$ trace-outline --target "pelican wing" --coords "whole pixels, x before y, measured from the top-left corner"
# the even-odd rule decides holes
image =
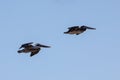
[[[72,31],[79,29],[79,26],[74,26],[72,27],[67,28]]]
[[[71,27],[67,28],[69,29],[80,28],[78,27],[80,26],[73,26]]]
[[[40,51],[40,48],[32,50],[31,51],[30,57],[31,57],[36,54]]]
[[[79,26],[75,26],[67,28],[70,29],[66,32],[70,32],[79,30]]]
[[[22,44],[20,48],[18,49],[23,48],[33,47],[32,46],[31,44],[33,44],[33,42],[30,42],[28,43]]]

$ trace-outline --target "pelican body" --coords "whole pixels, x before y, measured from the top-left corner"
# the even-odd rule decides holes
[[[82,25],[84,26],[74,26],[67,28],[70,29],[66,32],[63,33],[66,34],[74,34],[78,35],[82,33],[88,29],[95,30],[95,28],[90,27],[86,26]]]
[[[50,46],[43,45],[38,43],[34,45],[33,44],[32,46],[33,42],[28,43],[22,44],[20,48],[18,48],[22,50],[18,50],[18,53],[31,53],[30,56],[31,57],[36,54],[41,50],[41,47],[48,48],[50,48]],[[24,49],[21,49],[22,48]]]

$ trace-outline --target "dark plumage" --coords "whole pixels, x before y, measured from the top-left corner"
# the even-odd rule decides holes
[[[85,29],[90,29],[95,30],[95,28],[93,28],[86,26],[82,25],[84,26],[75,26],[67,28],[70,29],[66,32],[63,33],[68,34],[74,34],[78,35],[84,32],[85,31],[87,30]]]
[[[29,43],[22,44],[20,48],[18,49],[25,48],[34,47],[32,46],[33,42],[29,42]]]
[[[33,42],[28,43],[22,44],[20,48],[21,50],[18,50],[18,53],[30,53],[28,52],[32,53],[30,55],[31,57],[36,54],[41,50],[41,47],[48,48],[50,48],[50,46],[43,45],[38,43],[34,45],[33,44],[32,46]],[[22,47],[23,49],[21,49]]]

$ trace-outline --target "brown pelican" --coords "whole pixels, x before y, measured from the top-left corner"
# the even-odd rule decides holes
[[[84,32],[85,31],[87,30],[85,29],[90,29],[95,30],[95,28],[93,28],[86,26],[82,25],[84,26],[75,26],[67,28],[70,29],[66,32],[63,33],[68,34],[74,34],[78,35]]]
[[[50,46],[43,45],[38,43],[34,45],[33,44],[32,46],[33,42],[28,43],[22,44],[20,48],[21,50],[18,50],[18,53],[29,53],[30,52],[31,53],[30,56],[31,57],[36,54],[41,50],[41,47],[48,48],[50,48]],[[23,49],[21,49],[22,47]]]

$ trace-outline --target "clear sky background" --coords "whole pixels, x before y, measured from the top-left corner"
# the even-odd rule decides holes
[[[120,0],[0,0],[0,39],[1,43],[0,62],[0,80],[120,80]],[[51,48],[44,48],[36,55],[32,57],[29,57],[30,54],[18,54],[17,51],[21,44],[31,41],[42,44],[51,46]],[[96,30],[89,30],[79,35],[75,35],[63,34],[63,32],[67,31],[67,28],[76,25],[84,25],[96,28]]]

